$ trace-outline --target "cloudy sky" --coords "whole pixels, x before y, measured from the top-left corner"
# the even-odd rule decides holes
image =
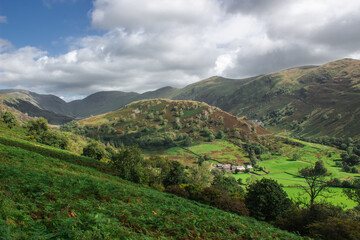
[[[242,78],[277,71],[295,66],[320,64],[347,57],[360,59],[360,1],[355,0],[205,0],[33,0],[0,0],[0,88],[22,88],[41,93],[52,93],[69,100],[104,90],[113,90],[142,92],[166,86],[180,87],[216,75],[232,78]]]

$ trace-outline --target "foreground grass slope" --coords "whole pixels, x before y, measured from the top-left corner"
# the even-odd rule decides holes
[[[193,239],[197,238],[206,239],[299,239],[298,236],[273,228],[268,224],[232,214],[204,205],[137,185],[87,167],[83,167],[16,147],[0,144],[0,234],[3,239],[163,239]]]

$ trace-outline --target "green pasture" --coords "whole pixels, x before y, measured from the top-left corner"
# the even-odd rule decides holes
[[[232,175],[237,179],[242,179],[243,184],[250,184],[253,182],[262,178],[270,178],[275,180],[284,186],[284,188],[291,198],[295,199],[299,196],[305,197],[304,190],[299,186],[306,186],[305,180],[299,176],[298,172],[299,170],[308,166],[312,166],[316,161],[321,160],[323,161],[325,166],[328,170],[329,175],[326,179],[334,178],[338,178],[342,180],[349,180],[360,177],[360,175],[355,173],[349,173],[345,172],[339,167],[334,164],[341,159],[340,155],[342,151],[332,147],[295,140],[305,145],[302,147],[296,146],[292,146],[285,144],[282,148],[282,154],[270,155],[264,155],[263,160],[258,162],[259,166],[263,168],[270,173],[268,174],[262,171],[237,174]],[[330,188],[330,191],[319,197],[319,201],[328,201],[336,205],[342,206],[347,209],[356,206],[356,203],[349,199],[342,192],[342,188]],[[299,155],[298,160],[293,160],[293,155],[295,154]]]

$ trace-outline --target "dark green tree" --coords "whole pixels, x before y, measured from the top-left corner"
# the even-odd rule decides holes
[[[251,150],[249,156],[251,164],[251,165],[255,167],[257,163],[257,158],[255,153],[254,150]]]
[[[178,185],[184,183],[185,179],[185,169],[184,165],[176,161],[170,161],[169,164],[169,170],[167,174],[165,176],[163,180],[163,184],[165,187],[173,185]]]
[[[116,154],[112,156],[110,163],[116,172],[118,176],[124,179],[137,183],[144,183],[144,173],[142,165],[143,160],[143,156],[140,149],[136,146],[126,146]]]
[[[225,138],[226,135],[225,134],[221,129],[216,135],[217,140],[218,139],[222,139]]]
[[[340,155],[342,156],[341,157],[343,162],[344,163],[349,166],[353,166],[359,164],[360,160],[360,157],[354,154],[349,154],[344,153]]]
[[[269,221],[273,220],[279,215],[285,211],[291,206],[291,202],[287,194],[277,182],[271,179],[264,178],[248,186],[247,190],[248,190],[245,200],[247,206],[250,211],[250,215],[260,220],[264,220]]]

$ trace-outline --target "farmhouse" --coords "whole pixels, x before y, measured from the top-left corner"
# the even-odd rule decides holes
[[[248,164],[249,165],[244,165],[238,166],[230,164],[217,164],[216,163],[215,168],[220,171],[225,170],[227,172],[235,172],[236,170],[239,171],[245,171],[247,169],[251,169],[253,168],[252,165]]]

